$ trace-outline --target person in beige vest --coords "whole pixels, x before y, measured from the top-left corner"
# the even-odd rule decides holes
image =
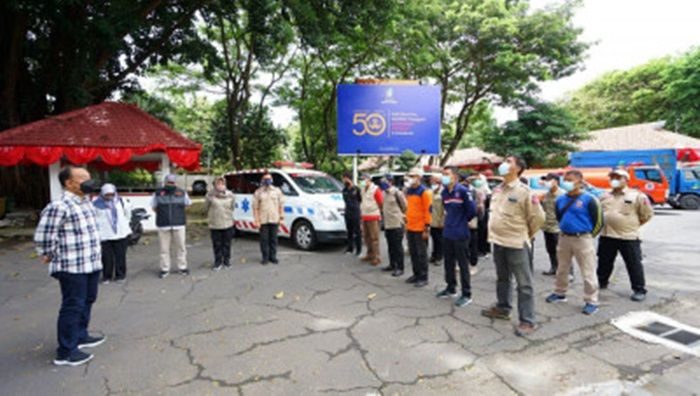
[[[386,272],[392,272],[392,276],[397,277],[403,275],[404,271],[404,257],[402,244],[405,230],[405,213],[407,205],[404,193],[394,186],[394,180],[392,175],[388,174],[380,181],[380,187],[384,192],[384,199],[382,207],[385,235],[388,247],[389,259],[389,265],[381,269]]]
[[[645,280],[642,259],[640,235],[640,227],[650,221],[654,214],[650,201],[645,194],[627,187],[629,176],[626,171],[618,169],[609,174],[612,192],[604,195],[601,199],[602,208],[606,221],[599,240],[597,277],[601,288],[607,288],[617,254],[619,251],[625,263],[633,292],[631,299],[638,302],[644,300],[646,296]]]
[[[443,231],[445,214],[444,213],[444,207],[442,197],[442,192],[445,187],[442,184],[442,179],[441,175],[433,175],[431,178],[431,185],[432,197],[431,214],[430,233],[432,244],[432,250],[429,262],[436,266],[440,266],[443,259]]]
[[[262,256],[261,264],[265,265],[269,262],[274,264],[278,264],[277,254],[278,236],[278,231],[279,225],[284,219],[283,205],[284,201],[284,196],[280,189],[272,185],[273,182],[272,177],[269,173],[265,173],[261,179],[261,186],[255,192],[253,198],[253,209],[256,227],[259,227],[260,233],[260,245]]]
[[[379,254],[379,240],[381,213],[383,202],[383,194],[380,188],[376,184],[372,182],[370,175],[366,173],[362,175],[361,185],[360,183],[362,197],[360,206],[363,230],[363,236],[367,251],[366,255],[360,259],[369,263],[374,266],[378,266],[381,262]]]
[[[544,222],[545,217],[537,196],[525,185],[520,182],[519,178],[526,169],[526,162],[517,155],[509,155],[498,168],[499,174],[504,177],[503,183],[494,189],[491,202],[491,211],[488,227],[489,242],[493,243],[493,257],[497,275],[497,303],[488,309],[482,310],[481,314],[489,318],[509,320],[512,307],[512,280],[514,276],[517,284],[519,323],[514,333],[519,336],[527,336],[536,330],[533,276],[529,263],[529,251],[531,241]]]
[[[214,182],[214,188],[207,193],[205,197],[205,209],[207,212],[207,218],[211,236],[214,255],[214,260],[213,271],[219,271],[222,267],[230,268],[231,244],[233,225],[233,214],[235,202],[235,197],[233,193],[226,188],[226,180],[222,177],[217,177]]]
[[[550,262],[550,269],[541,273],[546,276],[555,276],[558,267],[557,248],[560,230],[559,223],[556,216],[556,200],[566,193],[559,187],[560,181],[560,175],[553,173],[549,173],[541,178],[540,183],[547,188],[547,192],[542,196],[541,201],[542,206],[545,212],[545,222],[542,227],[545,243],[546,250],[548,254]],[[573,281],[573,265],[569,277],[569,282]]]

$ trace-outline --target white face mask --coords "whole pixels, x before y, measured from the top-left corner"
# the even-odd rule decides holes
[[[611,180],[610,184],[613,189],[615,189],[619,188],[623,186],[622,182],[618,179],[614,179],[612,180]]]

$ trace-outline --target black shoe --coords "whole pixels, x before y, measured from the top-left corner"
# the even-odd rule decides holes
[[[231,266],[230,262],[226,262],[225,264],[224,262],[224,266],[226,269],[231,268]]]
[[[78,366],[86,363],[90,361],[94,356],[90,354],[77,350],[69,356],[64,358],[57,358],[52,362],[58,366]]]
[[[189,269],[181,269],[183,270],[179,270],[180,275],[184,276],[188,276],[190,273]]]
[[[403,275],[404,273],[404,271],[399,269],[395,269],[392,273],[391,275],[394,277],[399,277]]]
[[[557,275],[556,274],[556,270],[552,269],[550,269],[550,270],[542,272],[542,275],[551,276]]]
[[[414,275],[405,280],[406,283],[412,284],[417,282],[418,280],[418,278]]]
[[[95,347],[105,342],[106,338],[105,336],[92,336],[88,335],[88,336],[85,340],[81,341],[78,344],[78,349]]]
[[[359,257],[361,254],[361,248],[359,251],[358,249],[355,253],[355,255]]]
[[[268,263],[269,262],[265,260],[261,260],[260,264],[263,265],[267,265]]]
[[[437,258],[433,257],[432,256],[429,260],[429,263],[433,264],[438,261]]]
[[[599,284],[599,289],[601,290],[608,289],[608,284]]]
[[[159,276],[160,279],[163,279],[167,277],[168,275],[169,277],[169,271],[160,271]]]
[[[381,271],[384,272],[393,272],[394,270],[395,269],[391,266],[388,266],[381,268]]]
[[[275,265],[279,264],[279,261],[276,259],[272,260],[270,260],[271,263]]]
[[[414,283],[414,287],[418,288],[427,286],[428,284],[428,280],[420,280]]]

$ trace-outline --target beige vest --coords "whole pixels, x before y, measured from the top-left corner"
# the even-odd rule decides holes
[[[375,199],[374,195],[378,188],[374,183],[371,183],[369,187],[361,189],[362,200],[361,205],[361,216],[381,216],[381,212],[379,207]]]

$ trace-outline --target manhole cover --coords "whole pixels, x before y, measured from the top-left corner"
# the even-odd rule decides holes
[[[668,347],[698,356],[700,356],[700,329],[695,328],[679,322],[667,317],[648,311],[639,311],[637,312],[631,312],[618,318],[612,320],[612,324],[624,332],[630,335],[646,341],[664,345]]]

